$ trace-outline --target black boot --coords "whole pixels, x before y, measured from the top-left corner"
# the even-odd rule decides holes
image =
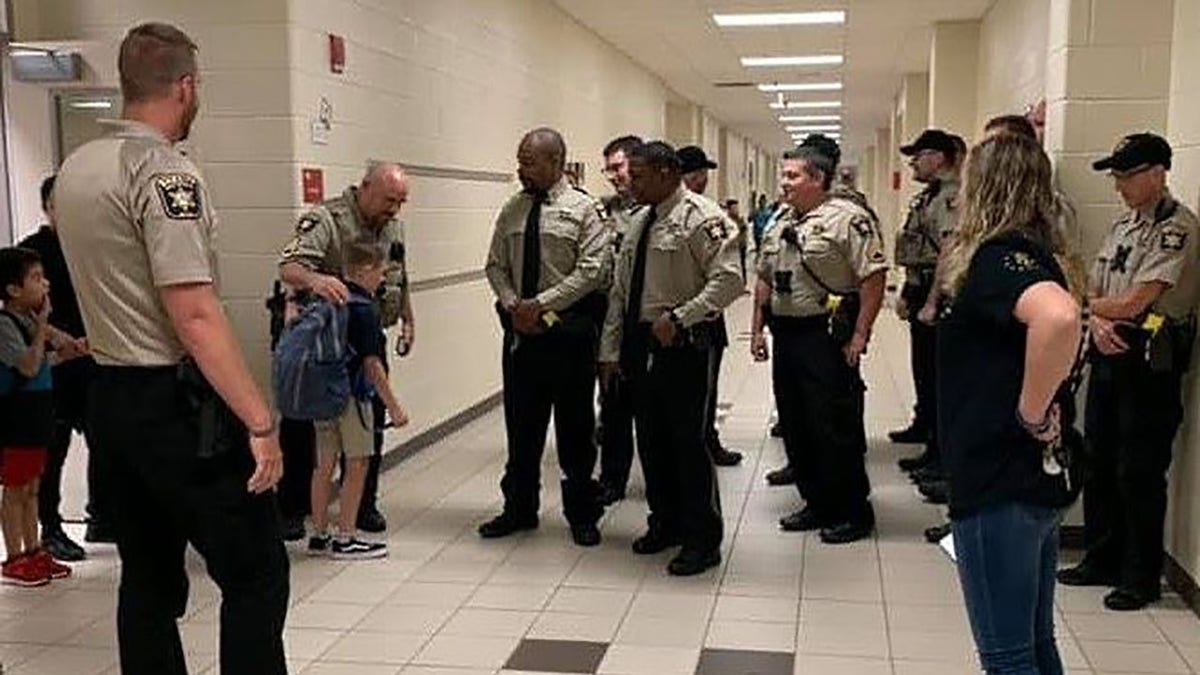
[[[386,519],[377,507],[377,499],[379,476],[381,465],[381,455],[375,454],[368,459],[368,467],[364,489],[357,517],[356,527],[364,532],[373,533],[380,533],[385,531],[387,527]]]
[[[890,440],[894,443],[908,444],[923,443],[929,441],[929,430],[920,425],[915,421],[905,429],[892,431],[888,435]]]

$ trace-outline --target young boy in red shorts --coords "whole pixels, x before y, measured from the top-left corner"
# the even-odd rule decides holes
[[[3,495],[0,499],[0,518],[7,557],[0,570],[0,582],[21,586],[40,586],[71,574],[70,568],[55,561],[40,545],[38,530],[38,484],[47,459],[47,446],[54,432],[51,366],[59,360],[78,357],[87,346],[47,324],[50,311],[49,288],[38,254],[26,248],[0,248],[0,298],[4,301],[0,314],[0,480],[3,484]]]

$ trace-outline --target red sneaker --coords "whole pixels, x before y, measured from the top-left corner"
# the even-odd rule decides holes
[[[72,569],[68,566],[58,562],[43,548],[39,548],[27,557],[33,560],[35,564],[39,566],[46,571],[50,579],[64,579],[70,577],[72,573]]]
[[[24,587],[35,587],[47,585],[51,580],[49,571],[37,562],[30,556],[23,556],[4,562],[0,568],[0,583]]]

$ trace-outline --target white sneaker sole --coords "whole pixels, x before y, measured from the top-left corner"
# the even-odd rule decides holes
[[[365,551],[349,553],[340,553],[330,552],[329,557],[335,560],[366,560],[383,558],[388,556],[388,551],[385,547],[374,551]]]

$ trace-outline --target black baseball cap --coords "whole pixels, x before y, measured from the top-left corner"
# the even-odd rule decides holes
[[[708,169],[715,169],[719,166],[710,159],[702,148],[693,145],[684,147],[677,149],[677,155],[681,165],[681,173],[688,173],[699,170]]]
[[[954,159],[958,154],[958,149],[951,135],[939,129],[926,129],[911,144],[900,147],[900,154],[907,156],[912,156],[924,150],[934,150],[942,153],[948,158]]]
[[[1158,135],[1146,132],[1128,135],[1119,142],[1111,155],[1093,163],[1093,169],[1097,171],[1113,170],[1122,172],[1141,167],[1161,165],[1167,170],[1171,169],[1172,150],[1167,141]]]

